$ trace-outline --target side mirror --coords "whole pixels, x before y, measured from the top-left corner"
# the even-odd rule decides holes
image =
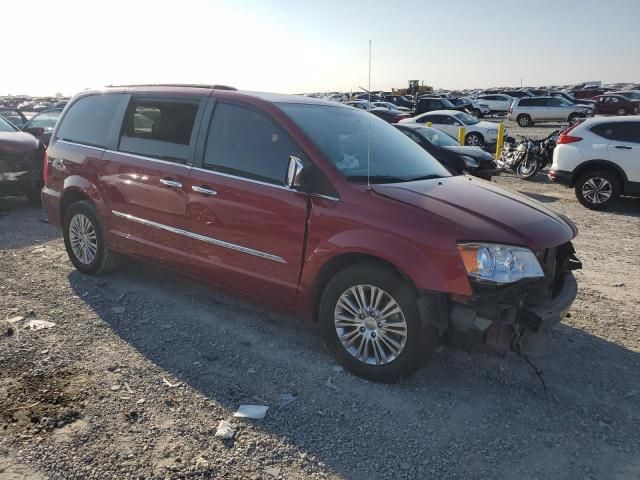
[[[29,133],[37,137],[43,135],[44,133],[44,128],[40,127],[30,127],[22,129],[24,132]]]
[[[303,174],[307,171],[301,159],[293,155],[289,157],[289,161],[287,171],[285,182],[286,186],[292,189],[299,189],[305,186],[304,178]]]

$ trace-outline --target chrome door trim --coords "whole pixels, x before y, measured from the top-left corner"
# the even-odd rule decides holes
[[[188,231],[184,231],[184,235],[188,237],[218,246],[240,252],[277,262],[286,264],[287,262],[281,257],[252,249],[235,244],[227,242],[210,237],[205,236]]]
[[[154,162],[171,165],[183,167],[189,169],[193,167],[186,163],[181,163],[177,161],[170,161],[142,155],[128,152],[124,151],[119,151],[107,149],[106,148],[105,153],[108,153],[120,155],[125,155],[131,157]]]
[[[239,176],[234,175],[213,170],[196,167],[193,167],[192,170],[194,170],[224,177],[247,182],[266,186],[295,193],[304,193],[288,187],[284,185],[279,185]],[[310,195],[334,201],[338,201],[340,198],[314,193]]]
[[[112,210],[112,214],[119,217],[148,226],[156,228],[205,242],[218,246],[273,261],[279,263],[287,264],[286,260],[279,256],[263,252],[246,247],[188,231],[179,229],[121,212]]]
[[[233,179],[240,180],[252,183],[271,187],[291,192],[298,193],[297,191],[289,188],[283,185],[279,185],[262,181],[220,172],[213,170],[196,167],[193,167],[193,170],[195,170]]]
[[[148,226],[163,230],[180,235],[184,235],[184,230],[179,229],[159,223],[155,222],[145,219],[121,212],[112,210],[112,214],[119,217]]]
[[[107,151],[109,151],[105,148],[104,148],[88,145],[83,144],[70,141],[64,140],[58,138],[54,138],[56,143],[61,143],[69,145],[82,147],[100,151],[102,152]]]

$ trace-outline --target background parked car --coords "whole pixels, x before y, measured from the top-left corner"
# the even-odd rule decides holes
[[[461,97],[461,99],[470,103],[471,105],[471,113],[478,118],[482,118],[482,117],[492,112],[488,105],[470,97]]]
[[[398,110],[391,110],[384,108],[377,107],[371,109],[370,113],[392,124],[398,123],[399,121],[410,117],[411,115],[406,112],[402,112]]]
[[[9,196],[25,195],[33,202],[40,202],[40,191],[43,185],[43,176],[44,146],[32,135],[21,131],[0,116],[0,195]]]
[[[402,95],[385,95],[380,99],[383,101],[392,103],[400,107],[405,107],[411,110],[415,109],[415,103],[411,99],[406,96]]]
[[[606,114],[625,115],[639,113],[640,100],[633,100],[624,96],[616,94],[607,94],[605,95],[599,95],[593,98],[596,103],[595,113],[602,114]]]
[[[380,101],[374,101],[376,102],[372,102],[373,106],[379,108],[385,108],[389,110],[394,110],[404,112],[408,112],[412,111],[409,108],[405,107],[401,107],[394,104],[390,102]]]
[[[7,120],[15,126],[19,128],[22,128],[24,124],[28,121],[27,117],[24,115],[20,109],[11,107],[0,107],[0,116]]]
[[[501,94],[491,94],[487,95],[481,95],[476,98],[481,103],[487,105],[492,112],[504,113],[508,111],[513,101],[513,98],[509,96]]]
[[[478,147],[470,146],[461,146],[455,138],[440,130],[416,124],[407,123],[395,125],[402,132],[417,143],[454,174],[461,174],[466,171],[475,176],[488,180],[493,176],[500,174],[500,170],[496,168],[496,164],[492,155]]]
[[[623,90],[619,91],[614,92],[619,95],[621,95],[632,100],[640,100],[640,90]]]
[[[523,98],[515,99],[509,111],[508,119],[516,122],[522,127],[532,126],[535,122],[546,121],[558,121],[563,122],[567,121],[571,123],[576,119],[585,117],[592,112],[589,107],[580,105],[573,105],[560,98],[548,97],[527,97]]]
[[[62,112],[62,109],[52,109],[44,111],[34,116],[23,126],[22,130],[31,134],[38,138],[44,145],[48,145],[53,130]]]
[[[577,99],[572,96],[566,92],[558,91],[550,91],[549,96],[563,99],[574,105],[585,105],[590,106],[595,111],[595,103],[593,100],[581,99]]]
[[[460,126],[465,128],[465,145],[476,146],[482,147],[494,144],[497,139],[498,127],[496,123],[485,121],[481,121],[465,113],[452,110],[440,110],[422,114],[418,116],[400,121],[401,124],[407,124],[411,123],[423,125],[430,121],[434,128],[445,132],[452,136],[457,137]]]
[[[426,96],[424,97],[418,98],[416,108],[416,114],[420,114],[432,111],[441,110],[458,110],[448,99],[439,97]]]
[[[553,162],[549,175],[550,179],[559,183],[574,187],[577,199],[585,206],[591,209],[603,209],[611,205],[619,195],[640,196],[640,116],[592,118],[570,128],[560,135],[553,156]]]

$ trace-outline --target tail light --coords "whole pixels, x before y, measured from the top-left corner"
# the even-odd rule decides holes
[[[576,124],[571,126],[560,134],[559,138],[558,136],[557,144],[567,144],[581,141],[582,137],[573,136],[568,134],[579,124]]]
[[[44,155],[43,168],[43,179],[45,184],[46,184],[49,176],[49,165],[48,150],[45,149]]]

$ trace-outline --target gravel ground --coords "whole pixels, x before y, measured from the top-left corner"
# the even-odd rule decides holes
[[[378,479],[395,478],[481,479],[490,478],[549,479],[640,479],[640,275],[640,199],[621,199],[612,211],[598,214],[580,206],[570,190],[547,183],[542,175],[528,183],[507,175],[496,180],[502,186],[524,193],[570,216],[581,230],[574,244],[585,267],[577,275],[581,290],[568,319],[551,333],[548,355],[536,361],[546,383],[546,392],[532,368],[516,355],[499,356],[441,346],[431,363],[400,384],[382,385],[361,380],[340,369],[323,347],[316,326],[155,267],[132,261],[106,277],[87,277],[76,272],[68,261],[59,232],[42,220],[43,213],[20,199],[0,199],[0,477],[4,479],[63,479],[330,478]],[[233,412],[243,403],[269,405],[264,420],[234,419]],[[220,420],[229,420],[236,433],[232,440],[214,436]],[[55,326],[33,332],[26,327],[32,319],[53,322]],[[525,134],[542,136],[553,127],[526,129]]]

